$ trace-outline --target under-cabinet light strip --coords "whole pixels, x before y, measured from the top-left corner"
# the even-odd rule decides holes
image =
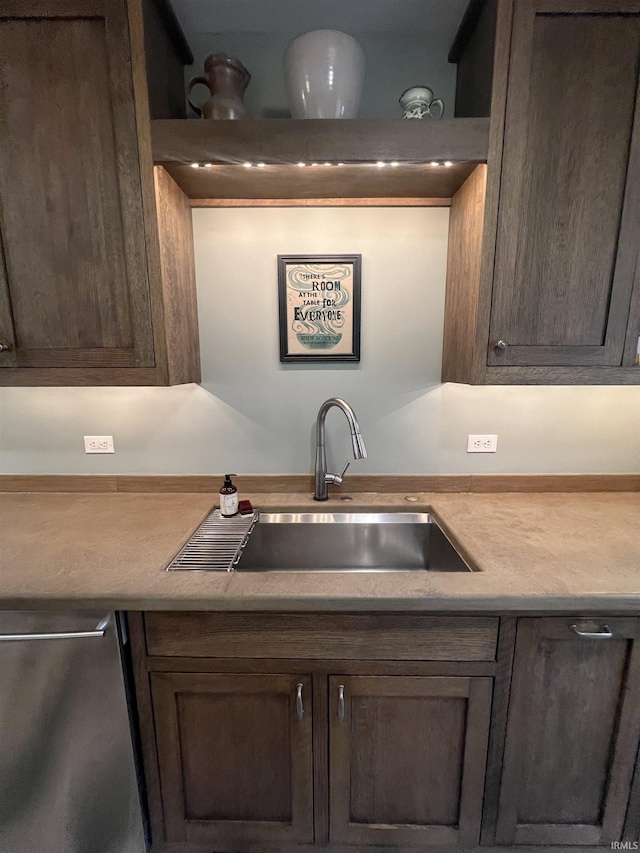
[[[299,168],[324,166],[329,167],[335,166],[342,167],[346,165],[352,166],[371,166],[379,168],[389,167],[396,168],[400,166],[426,166],[435,168],[442,166],[449,168],[455,164],[451,161],[432,161],[428,163],[421,163],[406,161],[405,162],[393,161],[388,162],[382,161],[369,162],[363,161],[347,163],[341,162],[334,163],[328,162],[321,163],[315,162],[299,162],[296,164]],[[241,165],[245,168],[250,169],[255,167],[262,169],[268,166],[276,166],[280,167],[295,164],[277,163],[267,164],[263,162],[253,163],[247,161],[242,164],[238,164],[228,163],[215,165],[227,166],[232,165]],[[214,167],[214,164],[209,162],[205,163],[194,162],[190,164],[193,169],[210,169]]]

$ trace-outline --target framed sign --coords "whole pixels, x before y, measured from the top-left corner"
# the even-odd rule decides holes
[[[361,255],[278,255],[278,270],[280,343],[280,362],[360,362],[360,315]]]

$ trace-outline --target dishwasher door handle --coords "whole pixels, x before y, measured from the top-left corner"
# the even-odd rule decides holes
[[[108,615],[100,621],[94,630],[86,631],[64,632],[39,633],[21,634],[4,634],[0,635],[0,642],[22,641],[43,640],[76,639],[85,638],[103,638],[107,628],[111,617]]]

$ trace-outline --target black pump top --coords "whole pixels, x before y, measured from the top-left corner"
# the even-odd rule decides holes
[[[238,476],[235,474],[225,474],[225,479],[223,484],[223,488],[233,488],[233,484],[231,480],[231,476],[232,477]]]

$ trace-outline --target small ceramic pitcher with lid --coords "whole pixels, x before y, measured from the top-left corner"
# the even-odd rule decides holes
[[[408,89],[401,95],[399,102],[403,109],[405,119],[421,119],[428,118],[441,119],[444,112],[444,105],[441,99],[434,99],[434,94],[432,90],[425,86],[416,86]]]
[[[243,102],[243,97],[251,78],[250,73],[240,61],[225,54],[221,53],[208,56],[204,65],[204,75],[195,77],[190,81],[187,92],[188,101],[195,113],[206,119],[220,119],[224,120],[250,118],[249,114]],[[202,84],[208,87],[212,97],[200,106],[194,103],[190,97],[192,89],[197,84]]]

